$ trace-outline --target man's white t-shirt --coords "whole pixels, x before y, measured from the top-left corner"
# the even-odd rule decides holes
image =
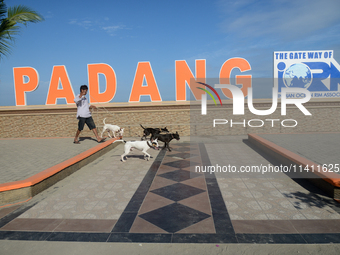
[[[86,118],[91,117],[91,113],[89,109],[89,104],[87,98],[84,96],[80,98],[80,94],[78,94],[74,100],[77,106],[77,118],[82,117],[82,118]]]

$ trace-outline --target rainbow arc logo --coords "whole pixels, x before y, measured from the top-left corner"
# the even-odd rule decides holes
[[[214,92],[214,93],[217,97],[218,98],[221,105],[222,107],[222,102],[220,97],[215,89],[211,86],[207,84],[200,82],[196,82],[198,83],[205,86],[210,89],[210,90]],[[199,87],[197,87],[197,88],[202,90],[206,92],[206,93],[210,95],[210,96],[213,100],[215,104],[216,105],[217,105],[216,101],[212,93],[206,89]]]

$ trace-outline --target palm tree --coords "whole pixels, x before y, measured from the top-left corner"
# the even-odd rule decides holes
[[[18,34],[20,28],[17,24],[22,24],[27,25],[28,22],[36,23],[44,20],[42,16],[28,7],[20,5],[12,7],[7,8],[4,2],[4,0],[0,0],[0,61],[3,56],[7,56],[10,52],[11,47],[14,41],[14,36]],[[6,16],[7,13],[7,18]]]

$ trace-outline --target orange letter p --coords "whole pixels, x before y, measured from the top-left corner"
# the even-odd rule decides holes
[[[38,86],[39,82],[39,78],[38,73],[34,68],[30,67],[15,67],[17,68],[13,68],[14,80],[15,94],[15,98],[16,106],[26,106],[26,92],[30,92],[36,90]],[[28,81],[26,83],[24,77],[28,77]]]

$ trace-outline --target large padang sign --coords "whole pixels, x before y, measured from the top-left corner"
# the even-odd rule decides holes
[[[88,84],[90,94],[90,101],[100,103],[109,103],[115,96],[118,84],[115,71],[111,66],[105,63],[87,64]],[[192,71],[185,60],[175,60],[175,101],[186,101],[187,96],[186,91],[187,85],[194,95],[196,100],[200,100],[201,96],[204,92],[197,88],[197,81],[205,81],[206,77],[206,59],[195,60],[195,70]],[[128,102],[140,102],[141,96],[149,96],[152,102],[160,102],[162,99],[150,62],[138,62]],[[57,99],[65,99],[67,104],[72,104],[75,97],[74,89],[68,76],[67,67],[63,65],[53,66],[49,87],[46,99],[46,105],[53,105],[57,104]],[[15,98],[15,102],[16,106],[26,106],[26,93],[33,93],[39,87],[39,72],[33,67],[13,67]],[[237,68],[242,72],[251,71],[250,63],[245,58],[232,58],[225,61],[221,67],[219,77],[222,79],[228,79],[231,75],[232,69]],[[99,87],[99,75],[104,75],[106,82],[105,86],[106,88],[104,92],[100,92]],[[239,78],[244,77],[251,78],[251,75],[238,75]],[[243,85],[245,89],[252,85],[248,82]],[[147,84],[144,84],[144,79]]]
[[[340,98],[340,66],[333,57],[333,50],[320,50],[316,51],[282,51],[274,52],[274,86],[278,86],[279,98],[281,95],[281,90],[284,88],[302,88],[310,91],[311,98]],[[287,98],[300,98],[305,96],[304,93],[295,93],[293,92],[286,95]]]
[[[304,93],[298,92],[294,93],[294,88],[298,91],[305,89],[309,91],[311,97],[329,98],[340,97],[339,85],[340,75],[340,65],[333,59],[333,50],[321,50],[317,51],[282,51],[274,52],[274,80],[273,89],[278,91],[278,97],[281,98],[281,91],[284,87],[290,89],[286,96],[288,98],[298,98],[305,97]],[[108,103],[115,97],[118,85],[115,71],[110,65],[103,63],[87,64],[88,81],[89,89],[91,93],[90,101],[100,103]],[[201,90],[196,82],[199,81],[205,82],[206,78],[206,59],[195,60],[195,70],[192,71],[185,60],[175,60],[175,88],[176,92],[175,97],[175,101],[187,101],[186,89],[188,85],[196,100],[201,100],[202,95],[206,93]],[[162,98],[150,62],[138,62],[128,102],[140,102],[141,96],[150,96],[151,102],[161,102]],[[74,89],[71,84],[67,71],[67,67],[63,65],[53,66],[45,105],[57,105],[57,99],[65,99],[67,104],[72,104],[75,97],[74,91],[78,92],[78,88]],[[13,67],[13,73],[14,79],[15,101],[16,106],[26,106],[26,93],[33,93],[39,87],[39,72],[33,67]],[[222,65],[219,74],[220,83],[224,84],[230,81],[232,69],[238,68],[241,73],[248,72],[244,75],[237,75],[235,78],[237,84],[241,86],[241,90],[246,98],[248,89],[252,87],[251,80],[251,65],[246,59],[238,57],[227,59]],[[99,84],[99,75],[104,75],[106,80],[105,91],[100,93]],[[226,98],[232,98],[231,93],[222,89],[222,92]],[[148,85],[143,84],[144,79]]]

